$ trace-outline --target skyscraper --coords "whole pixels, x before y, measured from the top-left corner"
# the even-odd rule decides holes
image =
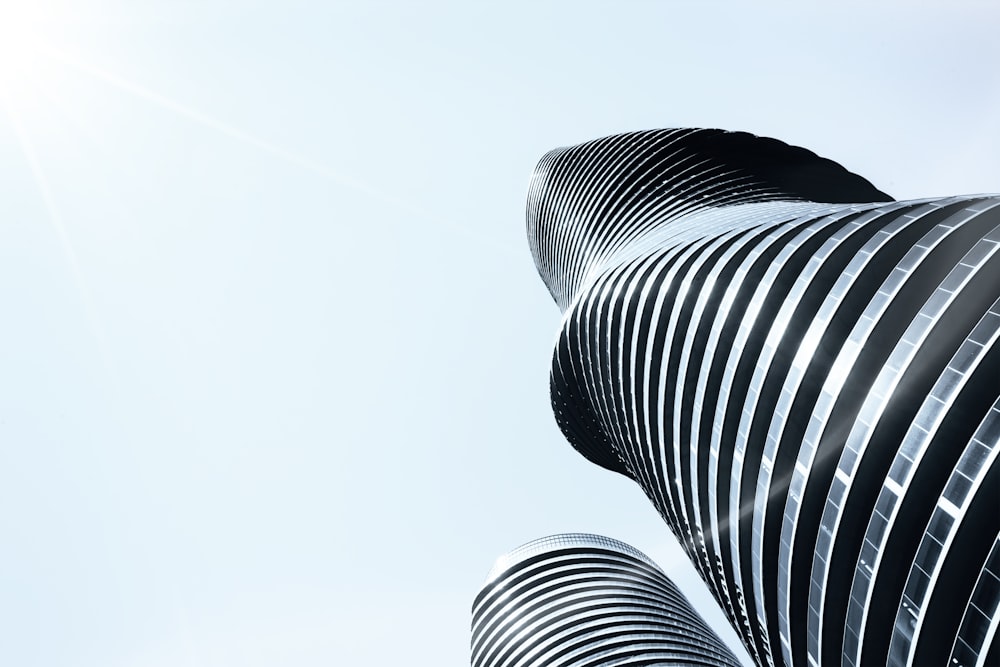
[[[1000,196],[969,196],[897,202],[833,162],[771,139],[714,130],[661,130],[618,135],[551,152],[540,161],[530,184],[527,213],[529,243],[539,272],[564,315],[552,362],[551,393],[556,419],[569,442],[589,460],[637,481],[673,531],[759,665],[979,665],[1000,663],[1000,463]]]
[[[614,665],[629,666],[667,664],[712,667],[739,667],[738,661],[695,611],[664,573],[645,555],[623,543],[605,537],[583,534],[564,534],[539,539],[522,546],[497,560],[473,606],[472,637],[472,667],[578,667]]]

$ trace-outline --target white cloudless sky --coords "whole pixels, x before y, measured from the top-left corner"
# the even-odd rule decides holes
[[[1000,190],[1000,12],[994,2],[756,3],[690,2],[349,2],[0,0],[0,664],[13,666],[156,667],[468,664],[470,605],[495,557],[531,539],[558,532],[591,531],[629,542],[659,562],[718,629],[723,619],[637,485],[588,463],[563,441],[550,414],[547,377],[559,313],[537,276],[524,239],[524,199],[531,168],[546,150],[612,133],[654,127],[721,126],[773,136],[833,158],[897,198]]]

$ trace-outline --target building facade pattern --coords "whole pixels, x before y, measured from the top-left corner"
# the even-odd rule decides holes
[[[585,534],[562,534],[536,540],[501,557],[491,571],[473,606],[472,637],[472,667],[577,667],[661,665],[688,665],[692,667],[739,667],[739,662],[667,577],[648,557],[626,544],[604,537]]]
[[[1000,546],[1000,196],[968,196],[897,202],[837,164],[777,141],[717,130],[661,130],[618,135],[551,152],[539,162],[530,184],[527,212],[529,241],[539,273],[564,314],[551,369],[551,397],[557,421],[571,444],[589,460],[637,481],[679,540],[758,665],[984,665],[1000,663]]]

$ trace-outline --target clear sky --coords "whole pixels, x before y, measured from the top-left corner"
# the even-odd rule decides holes
[[[21,667],[216,667],[468,664],[469,605],[496,556],[529,540],[560,531],[596,532],[628,542],[660,562],[718,628],[720,617],[637,485],[588,463],[563,441],[550,414],[547,376],[559,313],[536,275],[524,238],[524,199],[531,168],[547,149],[626,130],[682,126],[724,127],[774,136],[835,159],[898,198],[1000,190],[1000,10],[995,2],[796,3],[646,2],[342,2],[182,0],[0,0],[0,664]]]

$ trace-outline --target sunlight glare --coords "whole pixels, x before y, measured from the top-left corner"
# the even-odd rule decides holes
[[[37,3],[14,0],[0,0],[0,92],[8,96],[15,97],[37,76],[40,55],[39,46],[40,29],[46,13]]]

